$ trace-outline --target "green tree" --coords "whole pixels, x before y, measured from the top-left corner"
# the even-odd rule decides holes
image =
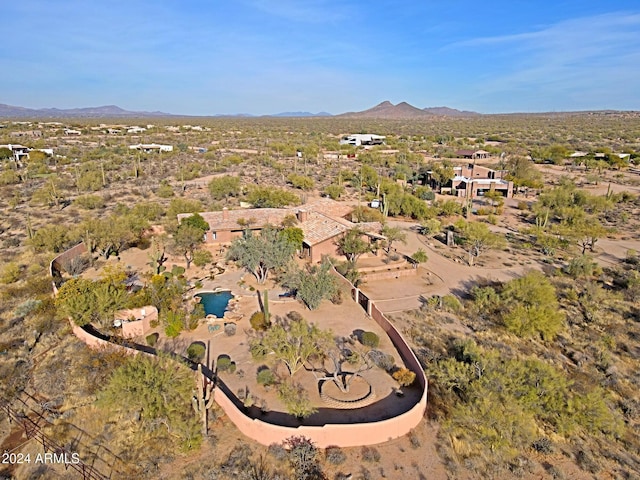
[[[204,241],[204,231],[200,228],[188,222],[182,222],[173,237],[173,249],[183,255],[188,270],[194,257],[195,252]]]
[[[191,401],[194,389],[193,376],[188,367],[168,358],[135,355],[130,357],[124,365],[116,369],[103,390],[99,393],[97,405],[117,416],[120,422],[128,423],[139,436],[149,437],[179,445],[183,450],[193,450],[200,446],[202,439],[200,426],[193,412]]]
[[[301,299],[307,306],[311,310],[318,308],[322,300],[332,298],[335,294],[338,287],[336,279],[331,273],[332,264],[326,259],[319,265],[310,266],[307,270],[295,270],[289,273],[287,280],[285,280],[284,285],[289,288],[297,291],[297,297]]]
[[[250,235],[243,238],[234,239],[227,253],[227,259],[235,261],[241,266],[251,272],[260,284],[264,283],[267,278],[270,271],[277,268],[282,268],[289,262],[293,255],[296,247],[284,236],[271,226],[266,226],[259,235]]]
[[[310,324],[302,318],[293,320],[287,323],[276,323],[260,336],[250,341],[250,350],[253,357],[257,360],[263,360],[268,354],[273,354],[273,358],[277,361],[282,361],[287,368],[291,377],[301,369],[311,356],[321,354],[323,344],[332,340],[332,332],[320,330],[315,324]]]
[[[286,190],[270,187],[256,187],[251,190],[247,196],[248,201],[253,204],[255,208],[279,208],[291,205],[298,205],[300,202],[300,198],[296,195]]]
[[[61,286],[55,299],[58,316],[62,318],[71,318],[77,325],[82,326],[92,322],[95,310],[95,304],[93,292],[93,282],[82,278],[75,278],[66,282]]]
[[[211,180],[208,185],[211,196],[214,200],[223,200],[228,201],[229,197],[234,197],[239,195],[241,190],[240,182],[240,178],[236,176],[224,175],[226,176],[217,177]]]
[[[565,318],[564,313],[560,311],[555,289],[549,280],[540,271],[532,271],[523,276],[507,283],[500,295],[501,303],[503,311],[502,320],[508,330],[520,337],[527,337],[539,335],[545,340],[552,340],[563,327]]]
[[[288,242],[294,246],[296,251],[300,251],[302,249],[302,245],[304,238],[304,232],[301,228],[290,226],[292,227],[287,227],[281,230],[279,234],[280,236],[285,238]]]
[[[446,161],[431,164],[431,172],[430,176],[432,181],[434,182],[437,189],[445,185],[454,178],[455,174],[452,162],[444,160]]]
[[[513,182],[515,188],[523,187],[536,188],[542,188],[543,184],[541,172],[536,168],[533,162],[524,157],[518,156],[513,156],[508,159],[506,167],[508,171],[507,179]]]
[[[324,188],[324,193],[330,197],[331,199],[336,200],[340,198],[341,197],[345,190],[344,186],[335,184],[331,184]]]
[[[484,252],[493,248],[502,248],[506,243],[505,239],[501,236],[490,231],[488,227],[485,223],[475,222],[467,222],[461,220],[455,224],[462,234],[464,243],[469,253],[469,265],[472,266],[474,262],[474,258],[478,257]]]
[[[358,228],[354,228],[349,230],[337,241],[337,245],[341,252],[351,264],[355,264],[360,256],[370,250],[370,246],[368,242],[362,238],[364,232]]]
[[[405,232],[399,227],[392,227],[386,224],[382,229],[382,235],[386,237],[386,252],[389,253],[393,247],[393,242],[400,242],[406,245],[406,240],[407,236]]]
[[[288,175],[287,180],[291,183],[294,188],[296,188],[307,191],[312,190],[314,186],[314,182],[312,178],[308,176],[295,174],[296,173],[292,173]]]
[[[317,410],[311,403],[309,399],[308,394],[301,385],[288,381],[286,381],[279,384],[277,388],[278,397],[285,405],[289,414],[293,415],[299,418],[306,418],[317,412]]]

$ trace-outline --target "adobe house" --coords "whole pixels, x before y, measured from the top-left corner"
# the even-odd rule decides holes
[[[508,197],[513,196],[513,182],[507,180],[503,178],[507,172],[503,170],[496,170],[486,167],[469,163],[465,166],[458,166],[453,168],[455,176],[446,184],[441,186],[440,193],[448,193],[455,192],[456,196],[465,198],[469,197],[474,198],[492,190],[499,191],[503,196]],[[435,184],[430,177],[431,172],[427,172],[427,181],[434,188]]]
[[[473,150],[463,149],[455,152],[456,156],[460,158],[469,159],[485,159],[489,157],[490,153],[486,151],[482,150]]]
[[[267,225],[280,225],[285,218],[294,215],[298,222],[296,226],[302,229],[304,235],[301,255],[313,263],[320,262],[323,254],[338,256],[336,241],[349,230],[358,227],[370,241],[385,238],[377,234],[382,228],[379,222],[354,223],[344,218],[353,211],[353,207],[332,200],[327,198],[323,198],[300,207],[274,208],[254,208],[230,210],[225,208],[221,211],[199,213],[211,227],[205,234],[205,242],[217,244],[228,243],[242,236],[247,229],[258,234]],[[178,214],[179,221],[192,214]]]
[[[158,311],[155,306],[146,306],[141,308],[127,309],[116,311],[114,315],[114,327],[121,327],[123,338],[131,338],[146,335],[151,329],[151,321],[158,321]]]

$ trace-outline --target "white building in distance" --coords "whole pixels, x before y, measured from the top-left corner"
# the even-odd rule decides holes
[[[163,145],[153,143],[155,144],[141,144],[131,145],[128,147],[132,150],[137,150],[142,151],[146,153],[157,152],[173,152],[173,145]]]
[[[372,134],[351,134],[353,135],[348,135],[341,138],[340,143],[342,145],[347,145],[347,144],[356,146],[367,145],[379,145],[383,144],[386,137],[378,135]]]

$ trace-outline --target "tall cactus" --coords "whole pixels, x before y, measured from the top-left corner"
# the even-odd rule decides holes
[[[200,414],[202,425],[202,433],[205,438],[208,434],[208,411],[213,404],[212,387],[212,383],[206,379],[204,377],[202,373],[202,364],[198,363],[196,383],[197,385],[197,392],[192,398],[192,404],[196,415]]]
[[[268,303],[268,290],[264,290],[263,306],[263,310],[265,323],[268,325],[270,324],[269,301]]]

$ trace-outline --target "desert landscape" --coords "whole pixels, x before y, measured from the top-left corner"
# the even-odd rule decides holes
[[[631,111],[524,115],[483,115],[384,102],[370,110],[332,117],[242,118],[116,117],[90,111],[85,118],[17,118],[0,121],[0,299],[0,403],[8,421],[0,421],[0,452],[13,461],[0,464],[2,478],[190,478],[194,479],[383,478],[465,479],[486,478],[636,478],[640,469],[638,422],[639,395],[640,201],[640,115]],[[77,453],[79,462],[34,462],[44,451]],[[227,293],[215,313],[204,297]]]

